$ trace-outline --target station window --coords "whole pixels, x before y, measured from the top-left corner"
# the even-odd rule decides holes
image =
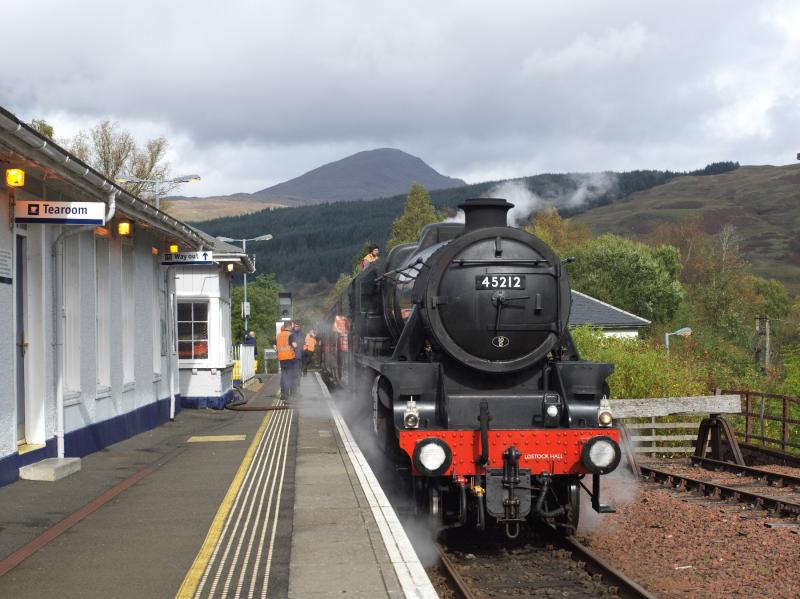
[[[178,305],[178,315],[177,319],[178,331],[178,353],[180,359],[208,359],[208,302],[196,302],[180,301]]]

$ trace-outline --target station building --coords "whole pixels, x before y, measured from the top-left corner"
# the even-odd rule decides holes
[[[231,277],[238,272],[253,272],[253,264],[240,250],[210,237],[128,193],[0,107],[0,271],[0,317],[5,335],[0,336],[0,485],[11,483],[45,460],[53,477],[79,466],[78,458],[171,420],[184,405],[223,405],[231,396],[230,315]],[[165,252],[208,251],[214,258],[204,265],[163,265]],[[70,213],[62,202],[80,202],[81,209]],[[104,225],[95,224],[98,213]]]

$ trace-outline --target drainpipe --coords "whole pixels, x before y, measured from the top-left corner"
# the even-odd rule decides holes
[[[54,350],[54,356],[56,367],[55,388],[56,410],[56,426],[57,458],[64,458],[64,405],[63,390],[64,368],[63,359],[64,329],[66,314],[64,303],[63,284],[63,241],[67,238],[85,232],[94,230],[95,226],[81,226],[62,231],[53,243],[51,248],[52,266],[52,279],[55,301],[53,312]],[[106,224],[113,217],[116,207],[116,196],[120,190],[112,190],[108,197],[108,210],[106,216]]]

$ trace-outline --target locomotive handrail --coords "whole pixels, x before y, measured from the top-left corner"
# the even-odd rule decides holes
[[[461,265],[459,266],[472,265],[485,265],[508,264],[513,264],[537,266],[541,264],[551,264],[547,259],[503,259],[499,258],[489,259],[459,259],[453,259],[451,263]]]
[[[404,267],[395,269],[388,271],[383,274],[376,277],[376,282],[381,280],[385,278],[392,278],[393,275],[400,274],[404,272],[412,269],[418,272],[424,267],[427,267],[427,264],[421,259],[423,258],[418,258],[415,262]]]

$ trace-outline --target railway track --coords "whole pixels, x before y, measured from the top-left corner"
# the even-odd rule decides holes
[[[665,483],[677,488],[698,492],[708,497],[723,500],[728,499],[747,504],[755,511],[764,511],[766,516],[772,515],[800,517],[800,493],[796,492],[789,494],[775,494],[769,491],[779,488],[785,492],[785,486],[800,485],[799,478],[745,466],[739,466],[705,458],[698,458],[698,462],[708,467],[714,467],[732,472],[742,478],[734,482],[728,481],[719,482],[710,478],[702,478],[648,465],[640,465],[642,475],[655,482]],[[782,489],[776,485],[780,480]]]
[[[641,599],[654,597],[638,584],[619,571],[605,563],[594,553],[574,539],[555,538],[531,539],[513,547],[488,546],[475,547],[473,553],[463,547],[458,548],[437,546],[441,568],[449,580],[454,593],[464,599],[476,599],[480,597],[526,596],[530,595],[582,597],[621,597],[627,599]]]

